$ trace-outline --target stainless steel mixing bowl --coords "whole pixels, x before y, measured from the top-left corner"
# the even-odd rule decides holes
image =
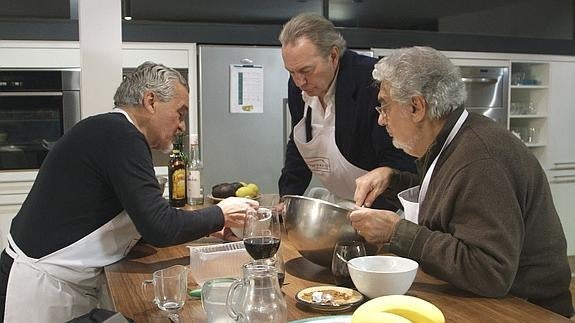
[[[351,225],[348,215],[352,210],[321,200],[308,197],[292,195],[284,195],[284,222],[287,233],[287,237],[303,257],[312,262],[319,265],[330,268],[335,245],[338,241],[363,240]]]

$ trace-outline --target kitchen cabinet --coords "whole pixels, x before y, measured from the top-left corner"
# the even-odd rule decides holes
[[[534,62],[512,61],[511,67],[510,90],[509,129],[525,143],[532,151],[543,165],[546,157],[547,135],[548,94],[549,76],[549,64],[545,62]]]
[[[575,209],[573,205],[573,198],[575,194],[575,145],[572,141],[575,137],[575,85],[575,61],[552,61],[550,65],[548,135],[548,160],[546,166],[556,208],[561,220],[568,242],[568,255],[575,255]]]
[[[26,171],[20,172],[8,171],[0,172],[0,250],[4,249],[7,244],[7,233],[9,232],[11,221],[20,208],[32,186],[37,174],[37,171]]]

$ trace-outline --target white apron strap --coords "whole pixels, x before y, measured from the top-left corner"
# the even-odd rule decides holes
[[[419,223],[419,212],[420,206],[424,199],[436,164],[441,154],[444,150],[451,142],[457,134],[468,116],[468,112],[464,110],[449,134],[440,151],[426,172],[422,184],[405,190],[401,192],[397,195],[404,209],[405,219],[417,224]]]

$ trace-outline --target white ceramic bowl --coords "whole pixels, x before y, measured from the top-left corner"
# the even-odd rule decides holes
[[[370,298],[374,298],[387,295],[400,295],[405,293],[411,286],[417,273],[418,265],[416,261],[406,258],[394,256],[365,256],[352,259],[349,261],[348,268],[351,278],[355,286],[361,293]]]

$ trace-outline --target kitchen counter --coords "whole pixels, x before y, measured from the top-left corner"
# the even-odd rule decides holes
[[[154,271],[177,264],[189,265],[189,251],[186,245],[198,245],[220,242],[215,238],[204,238],[187,244],[164,248],[156,248],[144,243],[137,244],[125,259],[105,268],[106,282],[116,311],[138,322],[169,322],[166,316],[150,301],[145,299],[141,289],[142,280],[150,279]],[[510,296],[499,299],[484,298],[464,292],[419,270],[415,280],[407,294],[421,298],[431,302],[441,309],[445,316],[447,322],[570,322],[565,318],[517,297]],[[317,285],[334,284],[330,270],[314,264],[303,258],[287,239],[282,241],[282,250],[286,266],[285,283],[282,287],[288,308],[288,321],[317,316],[334,315],[334,313],[314,312],[296,303],[295,295],[301,289]],[[200,300],[189,298],[180,314],[181,322],[207,322]],[[196,289],[197,285],[190,275],[188,285],[189,289]],[[336,313],[349,316],[352,311]]]

